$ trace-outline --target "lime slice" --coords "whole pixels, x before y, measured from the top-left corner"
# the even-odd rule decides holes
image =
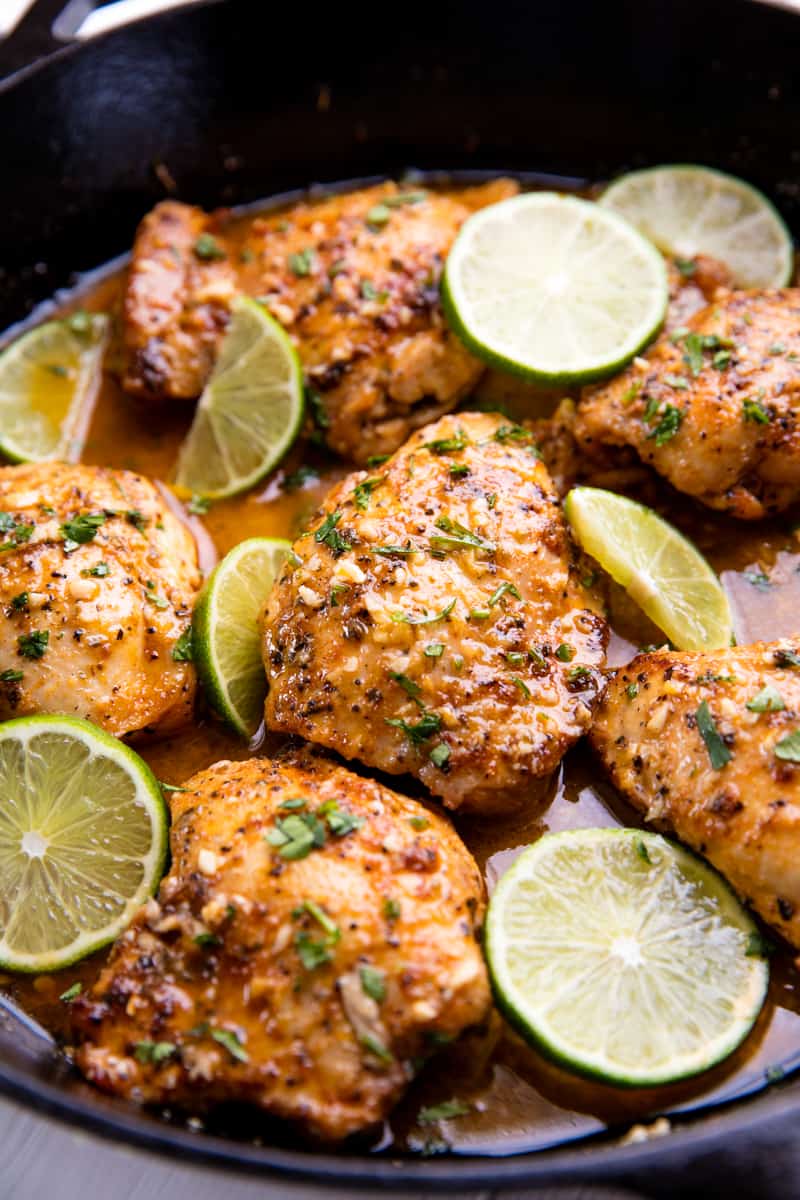
[[[105,315],[78,313],[67,319],[47,322],[15,340],[0,356],[0,452],[13,462],[34,462],[55,459],[75,462],[79,459],[100,375],[109,322]]]
[[[726,594],[716,575],[698,550],[676,529],[646,506],[605,490],[591,487],[575,487],[567,496],[563,507],[577,541],[627,592],[631,598],[680,650],[719,650],[730,646],[733,632],[731,612]]]
[[[217,566],[207,582],[195,609],[192,625],[194,660],[211,705],[241,736],[250,737],[257,731],[262,719],[267,683],[261,654],[260,615],[282,563],[291,550],[291,543],[280,539],[252,538],[240,543]]]
[[[114,939],[127,926],[138,907],[155,891],[164,869],[167,851],[168,815],[158,783],[147,765],[129,748],[86,721],[72,717],[36,716],[8,721],[0,728],[0,966],[13,971],[38,972],[57,970],[85,956]]]
[[[790,233],[776,209],[762,193],[740,179],[709,168],[690,165],[668,165],[632,172],[613,182],[599,199],[601,205],[627,219],[665,253],[688,260],[700,253],[711,256],[726,264],[732,273],[735,285],[742,288],[784,287],[792,277],[794,265],[794,249]]]
[[[445,314],[460,338],[478,356],[500,369],[549,383],[574,383],[604,376],[622,367],[653,337],[662,322],[668,298],[666,271],[661,255],[626,222],[594,204],[569,196],[543,192],[522,195],[482,209],[466,220],[446,260],[442,291]]]
[[[287,335],[256,301],[241,297],[233,301],[231,321],[223,341],[215,368],[199,402],[192,425],[180,451],[175,478],[176,488],[212,499],[235,495],[254,485],[278,464],[297,436],[303,420],[304,404],[302,372],[298,357]]]
[[[756,926],[722,878],[698,858],[663,837],[635,829],[577,829],[545,836],[524,852],[501,880],[490,902],[486,930],[487,959],[498,1003],[512,1023],[546,1053],[574,1071],[623,1086],[655,1086],[698,1074],[724,1059],[743,1041],[757,1019],[768,987],[768,962],[752,949],[760,944]]]

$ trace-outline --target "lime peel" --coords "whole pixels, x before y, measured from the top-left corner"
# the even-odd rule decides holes
[[[296,352],[284,329],[254,300],[239,296],[232,302],[230,323],[221,345],[217,361],[197,407],[194,420],[179,453],[174,480],[176,491],[184,497],[195,493],[211,501],[235,495],[252,487],[277,466],[299,434],[305,412],[302,369]]]
[[[603,489],[582,486],[571,489],[564,503],[564,510],[576,540],[624,589],[679,650],[721,650],[730,646],[733,633],[732,616],[727,596],[718,578],[702,555],[677,529],[644,505]]]
[[[548,192],[523,194],[477,211],[465,221],[448,256],[442,282],[442,299],[446,317],[460,338],[479,357],[502,370],[545,383],[568,384],[600,378],[621,368],[651,340],[663,321],[668,298],[667,274],[662,257],[633,227],[613,213],[577,197]]]
[[[754,1024],[765,999],[769,975],[767,960],[751,952],[756,926],[721,876],[702,860],[659,835],[634,829],[578,829],[545,836],[521,854],[499,883],[490,902],[486,928],[487,958],[497,1003],[520,1032],[567,1069],[623,1087],[656,1086],[698,1074],[723,1060],[739,1046]]]
[[[0,968],[31,974],[62,969],[107,944],[127,927],[137,909],[155,891],[165,867],[169,818],[161,790],[150,768],[129,748],[87,721],[69,716],[40,715],[12,720],[0,725],[0,786],[3,796],[0,820],[3,869],[0,879]]]
[[[230,726],[243,737],[253,737],[262,718],[267,685],[261,654],[259,618],[274,581],[284,560],[291,550],[291,543],[282,539],[250,538],[239,544],[220,563],[209,578],[196,606],[192,626],[194,661],[211,705]]]

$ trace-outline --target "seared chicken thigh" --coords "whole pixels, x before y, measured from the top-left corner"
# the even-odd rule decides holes
[[[799,949],[800,945],[800,733],[800,645],[785,640],[711,653],[655,653],[638,656],[611,681],[589,737],[617,787],[651,822],[673,833],[711,861],[755,911]]]
[[[687,320],[685,327],[661,338],[649,352],[611,381],[583,389],[574,432],[580,449],[590,456],[608,446],[630,446],[673,485],[711,507],[751,520],[784,508],[800,497],[800,289],[729,292]]]
[[[527,432],[493,414],[466,413],[447,417],[417,433],[383,467],[346,478],[331,493],[286,562],[265,610],[263,653],[270,684],[265,718],[269,729],[296,734],[391,774],[412,772],[449,806],[494,811],[519,805],[527,782],[554,770],[567,748],[588,729],[600,685],[607,631],[587,573],[574,555],[550,479]]]
[[[317,418],[332,449],[358,462],[396,449],[412,430],[450,409],[469,391],[484,370],[448,329],[441,311],[438,286],[443,261],[458,230],[472,210],[514,193],[516,185],[502,179],[452,196],[386,184],[312,203],[301,203],[284,213],[252,219],[243,242],[226,239],[224,222],[195,208],[166,201],[143,221],[136,240],[125,306],[126,388],[140,396],[194,398],[205,382],[226,316],[226,306],[236,290],[256,296],[289,332],[298,349],[309,385],[318,395]]]
[[[172,866],[156,901],[151,901],[117,942],[95,988],[72,1005],[77,1065],[92,1082],[131,1099],[203,1111],[224,1100],[247,1102],[299,1123],[316,1136],[337,1140],[381,1120],[402,1093],[424,1056],[486,1016],[491,1000],[477,935],[485,904],[477,866],[446,820],[384,787],[307,753],[277,761],[221,762],[193,777],[172,799]]]
[[[0,720],[44,711],[86,717],[118,737],[152,727],[163,732],[190,720],[197,683],[186,643],[194,601],[201,581],[194,539],[150,481],[131,472],[51,463],[0,468],[0,607]]]

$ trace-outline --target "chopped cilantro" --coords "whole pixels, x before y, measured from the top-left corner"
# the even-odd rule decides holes
[[[193,515],[201,516],[207,514],[210,508],[211,502],[207,497],[197,494],[193,494],[186,506],[188,512]]]
[[[331,550],[335,557],[351,549],[353,545],[340,535],[336,528],[343,515],[339,510],[328,514],[314,534],[314,539],[317,543],[326,544]]]
[[[193,661],[193,651],[192,632],[191,627],[187,627],[182,633],[175,643],[172,650],[172,659],[177,662],[188,662]]]
[[[731,753],[718,731],[707,702],[704,700],[697,709],[696,714],[697,727],[706,746],[713,770],[720,770],[733,758]]]
[[[750,585],[762,591],[769,591],[772,585],[769,576],[761,571],[756,572],[745,572],[744,577]]]
[[[412,745],[417,746],[439,732],[441,725],[441,718],[435,712],[425,712],[417,723],[411,724],[401,719],[393,718],[384,718],[387,724],[402,730]]]
[[[362,989],[366,995],[378,1003],[382,1002],[385,998],[386,992],[384,973],[378,969],[368,965],[360,966],[359,972]]]
[[[319,479],[319,475],[315,467],[305,465],[301,465],[297,470],[285,476],[280,485],[282,490],[286,492],[291,492],[301,489],[308,483],[316,483]]]
[[[82,982],[75,982],[67,989],[59,995],[59,1001],[66,1003],[70,1003],[82,993]]]
[[[392,620],[399,623],[407,623],[411,625],[424,625],[434,623],[447,618],[453,610],[456,602],[454,598],[439,612],[430,616],[426,615],[421,617],[408,614],[401,612],[395,612],[390,614]]]
[[[100,578],[107,577],[110,573],[110,567],[105,561],[101,561],[93,566],[82,570],[80,574],[84,577],[92,576]]]
[[[751,711],[759,713],[783,711],[786,707],[783,699],[778,690],[770,685],[766,685],[746,703],[746,708]]]
[[[444,770],[449,762],[451,752],[448,746],[443,742],[432,748],[429,754],[429,759],[439,770]]]
[[[353,493],[353,497],[355,504],[358,509],[363,511],[367,509],[369,505],[371,495],[375,488],[380,485],[385,477],[381,476],[376,476],[365,479],[356,485]]]
[[[309,247],[297,252],[293,253],[289,255],[287,261],[290,271],[297,277],[308,277],[316,267],[316,256],[314,250]]]
[[[425,648],[423,652],[426,657],[434,658],[438,658],[442,656],[444,649],[444,643],[430,642]]]
[[[401,915],[401,907],[398,901],[390,896],[384,899],[383,908],[383,914],[385,918],[391,922],[399,919]]]
[[[29,634],[20,635],[17,640],[19,655],[33,660],[43,658],[47,649],[49,641],[49,631],[33,631]]]
[[[421,694],[421,689],[417,683],[404,674],[390,671],[388,676],[401,687],[411,699],[415,701],[421,708],[425,706],[420,699]]]
[[[234,1032],[222,1029],[211,1028],[209,1032],[212,1039],[225,1048],[234,1060],[245,1063],[249,1061],[249,1056],[243,1045],[238,1037]]]
[[[432,454],[440,455],[452,453],[460,451],[466,448],[470,442],[463,430],[459,429],[456,435],[452,437],[437,439],[423,444],[423,448],[429,450]]]
[[[126,522],[136,528],[140,532],[143,534],[149,523],[149,519],[140,510],[127,510],[124,515]]]
[[[775,744],[774,751],[776,757],[782,760],[796,763],[800,763],[800,729],[786,735]]]
[[[509,594],[518,600],[522,599],[521,595],[516,587],[510,582],[504,581],[496,589],[489,600],[489,607],[492,607],[499,603],[499,602],[504,595]]]
[[[675,436],[679,430],[684,415],[682,410],[668,403],[660,414],[660,421],[648,435],[648,439],[654,439],[657,446],[661,446]]]
[[[29,594],[27,591],[23,591],[12,598],[10,602],[10,606],[13,611],[21,611],[27,608],[29,604]]]
[[[295,936],[294,943],[298,954],[305,969],[310,971],[330,962],[333,958],[327,940],[314,940],[306,931],[300,931]]]
[[[193,247],[195,255],[202,260],[220,260],[226,258],[226,252],[219,244],[212,234],[207,233],[203,233],[196,240]]]
[[[379,203],[372,206],[368,211],[365,219],[366,223],[371,229],[376,230],[384,227],[391,220],[391,212],[388,206],[383,203]]]
[[[175,1044],[168,1041],[156,1042],[148,1040],[144,1040],[134,1043],[134,1055],[139,1063],[157,1065],[172,1056],[177,1048]]]
[[[635,841],[635,846],[637,854],[642,860],[648,864],[652,864],[652,860],[647,849],[647,847],[643,839],[637,838]]]
[[[768,410],[760,403],[760,399],[750,398],[745,398],[742,404],[743,420],[753,422],[759,424],[769,424],[771,420]],[[761,391],[758,396],[763,397],[763,391]]]
[[[20,670],[11,668],[0,671],[0,682],[5,683],[14,683],[21,682],[24,677],[24,673]]]
[[[442,1120],[450,1120],[465,1115],[471,1111],[471,1106],[456,1099],[438,1104],[421,1108],[418,1114],[417,1121],[420,1125],[434,1124]]]
[[[462,549],[475,550],[479,549],[493,554],[496,550],[495,543],[482,538],[459,523],[446,516],[442,516],[436,520],[435,524],[437,528],[443,531],[442,535],[432,535],[429,542],[432,551],[445,552]]]

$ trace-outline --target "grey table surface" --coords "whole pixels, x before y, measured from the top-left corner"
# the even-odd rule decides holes
[[[378,1192],[331,1189],[257,1177],[232,1175],[206,1166],[185,1165],[100,1139],[37,1114],[5,1100],[0,1100],[0,1200],[96,1200],[235,1200],[364,1200]],[[576,1188],[503,1193],[503,1200],[522,1200],[530,1196],[540,1200],[637,1200],[641,1192],[584,1186]],[[433,1196],[414,1191],[389,1193],[398,1200],[434,1200]],[[459,1192],[459,1200],[494,1200],[492,1191]]]
[[[379,1188],[354,1191],[290,1182],[263,1176],[229,1174],[209,1166],[187,1164],[98,1138],[0,1098],[0,1200],[176,1200],[346,1200],[375,1196]],[[458,1200],[668,1200],[718,1200],[800,1200],[800,1136],[787,1136],[786,1122],[776,1122],[773,1130],[762,1129],[757,1147],[750,1139],[734,1139],[722,1159],[690,1154],[667,1170],[653,1170],[618,1188],[589,1183],[582,1186],[505,1191],[459,1190]],[[434,1200],[434,1195],[414,1190],[388,1193],[399,1200]]]

